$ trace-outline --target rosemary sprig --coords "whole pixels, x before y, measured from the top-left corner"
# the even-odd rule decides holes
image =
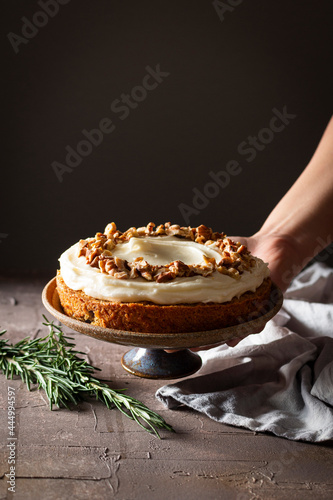
[[[142,428],[159,437],[158,428],[174,431],[173,429],[162,417],[134,398],[124,393],[126,389],[118,390],[111,389],[106,383],[93,376],[94,372],[100,369],[91,365],[77,355],[85,353],[74,350],[75,344],[70,342],[73,338],[65,335],[60,327],[51,322],[44,316],[45,321],[44,325],[49,327],[49,332],[46,337],[33,339],[27,337],[13,345],[8,343],[8,340],[1,338],[7,331],[0,331],[0,368],[8,379],[15,375],[19,375],[30,391],[32,384],[37,384],[38,388],[42,388],[45,392],[52,410],[53,406],[69,408],[69,402],[76,404],[89,397],[95,396],[97,400],[101,401],[110,409],[116,407],[125,415],[139,424]]]

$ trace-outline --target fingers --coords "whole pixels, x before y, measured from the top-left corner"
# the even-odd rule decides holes
[[[196,347],[197,348],[193,348],[189,349],[193,352],[196,352],[204,350],[208,350],[219,346],[225,344],[225,342],[222,342],[211,345]]]
[[[197,352],[203,350],[208,350],[212,348],[217,347],[221,345],[226,344],[230,347],[234,347],[242,340],[250,335],[260,334],[259,333],[265,328],[258,328],[249,334],[235,338],[233,338],[227,341],[222,342],[212,345],[205,346],[201,346],[196,348],[191,348],[190,350],[194,352]]]

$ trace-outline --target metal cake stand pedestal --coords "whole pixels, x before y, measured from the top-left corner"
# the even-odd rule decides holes
[[[65,314],[60,303],[56,285],[56,278],[53,278],[45,287],[42,294],[42,300],[45,307],[56,319],[73,330],[100,340],[132,347],[134,347],[123,355],[121,363],[124,369],[137,376],[153,379],[173,379],[186,377],[198,371],[202,365],[200,356],[188,349],[206,346],[211,346],[222,343],[260,331],[271,318],[278,312],[282,305],[283,297],[281,290],[273,283],[270,298],[265,305],[263,314],[256,318],[234,326],[213,330],[183,333],[152,333],[132,332],[100,327],[70,317]],[[178,350],[175,352],[166,352],[169,350]]]

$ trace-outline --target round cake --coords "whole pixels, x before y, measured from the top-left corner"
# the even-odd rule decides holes
[[[225,235],[203,225],[193,228],[166,223],[156,226],[152,223],[140,228],[132,227],[124,232],[119,231],[113,222],[106,226],[104,233],[98,233],[92,238],[81,240],[63,253],[60,258],[60,269],[57,274],[57,289],[62,307],[68,316],[99,326],[120,330],[151,333],[180,333],[212,330],[243,323],[260,315],[267,305],[272,287],[268,267],[261,259],[252,255],[244,245],[233,241]]]

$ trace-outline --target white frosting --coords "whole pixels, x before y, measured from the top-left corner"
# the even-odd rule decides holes
[[[176,260],[179,260],[186,264],[202,264],[204,255],[209,258],[214,257],[218,263],[221,259],[221,255],[215,247],[202,245],[188,240],[182,240],[174,236],[163,236],[161,237],[132,237],[128,242],[118,245],[112,251],[112,255],[131,262],[138,257],[142,257],[148,262],[153,265],[165,265]]]
[[[74,290],[81,290],[91,297],[109,301],[124,302],[150,301],[159,304],[171,304],[205,302],[223,303],[241,295],[247,291],[255,291],[269,274],[268,266],[261,259],[254,257],[256,264],[248,271],[244,271],[239,279],[235,279],[216,271],[210,276],[205,277],[201,276],[184,277],[161,283],[154,281],[148,281],[141,277],[134,279],[117,279],[87,264],[84,256],[78,257],[79,242],[64,252],[59,259],[60,263],[61,274],[67,286]],[[131,261],[137,257],[142,257],[151,264],[164,265],[176,260],[180,260],[187,264],[200,264],[203,260],[203,254],[209,258],[215,257],[217,262],[221,259],[221,255],[213,245],[203,245],[187,240],[181,240],[174,236],[155,237],[131,238],[129,242],[120,244],[112,251],[112,255]]]

